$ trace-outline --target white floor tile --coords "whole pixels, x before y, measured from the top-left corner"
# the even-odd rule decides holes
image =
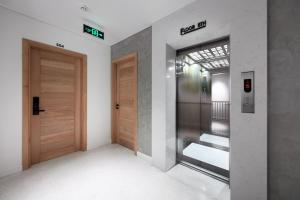
[[[130,151],[118,145],[110,145],[86,152],[79,152],[35,165],[28,170],[9,176],[0,179],[0,200],[101,200],[164,200],[168,199],[173,200],[213,200],[227,198],[230,190],[224,184],[187,168],[175,167],[167,173],[165,173],[151,166],[143,160],[137,157]],[[221,194],[225,189],[228,193]]]
[[[229,200],[230,196],[230,194],[229,185],[226,184],[210,177],[197,171],[191,169],[181,165],[177,165],[171,169],[167,174],[179,181],[192,188],[193,188],[201,194],[204,194],[209,197],[215,199],[221,199],[222,197],[222,200],[228,199]],[[228,194],[224,194],[227,190]]]

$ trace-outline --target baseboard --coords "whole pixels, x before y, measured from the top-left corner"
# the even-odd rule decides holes
[[[152,157],[138,151],[137,153],[137,157],[138,157],[144,160],[150,164],[152,164]]]
[[[4,178],[3,177],[11,175],[22,171],[22,166],[17,166],[19,167],[14,167],[4,170],[0,172],[0,178]]]

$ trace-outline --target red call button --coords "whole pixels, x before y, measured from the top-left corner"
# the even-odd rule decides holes
[[[251,92],[252,88],[251,79],[244,79],[244,91],[247,93]]]

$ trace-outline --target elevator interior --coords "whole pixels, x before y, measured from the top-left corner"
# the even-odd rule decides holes
[[[176,109],[177,143],[177,161],[187,165],[201,170],[223,180],[229,180],[230,125],[230,59],[229,38],[220,40],[183,49],[177,51],[176,66],[176,82],[177,86]]]

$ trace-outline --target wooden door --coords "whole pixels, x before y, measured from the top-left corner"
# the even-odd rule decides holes
[[[30,76],[30,93],[31,105],[34,105],[34,98],[39,98],[39,109],[42,111],[34,114],[34,110],[31,110],[31,141],[30,145],[31,151],[31,164],[33,164],[80,150],[80,145],[81,125],[80,121],[81,111],[81,89],[82,81],[81,77],[82,69],[81,60],[75,57],[41,49],[32,49],[30,56],[31,65]]]
[[[113,106],[112,110],[113,114],[112,122],[113,126],[112,128],[113,132],[113,142],[117,143],[126,147],[136,152],[137,150],[137,59],[136,54],[132,54],[113,61],[113,70],[112,74],[113,86]]]

